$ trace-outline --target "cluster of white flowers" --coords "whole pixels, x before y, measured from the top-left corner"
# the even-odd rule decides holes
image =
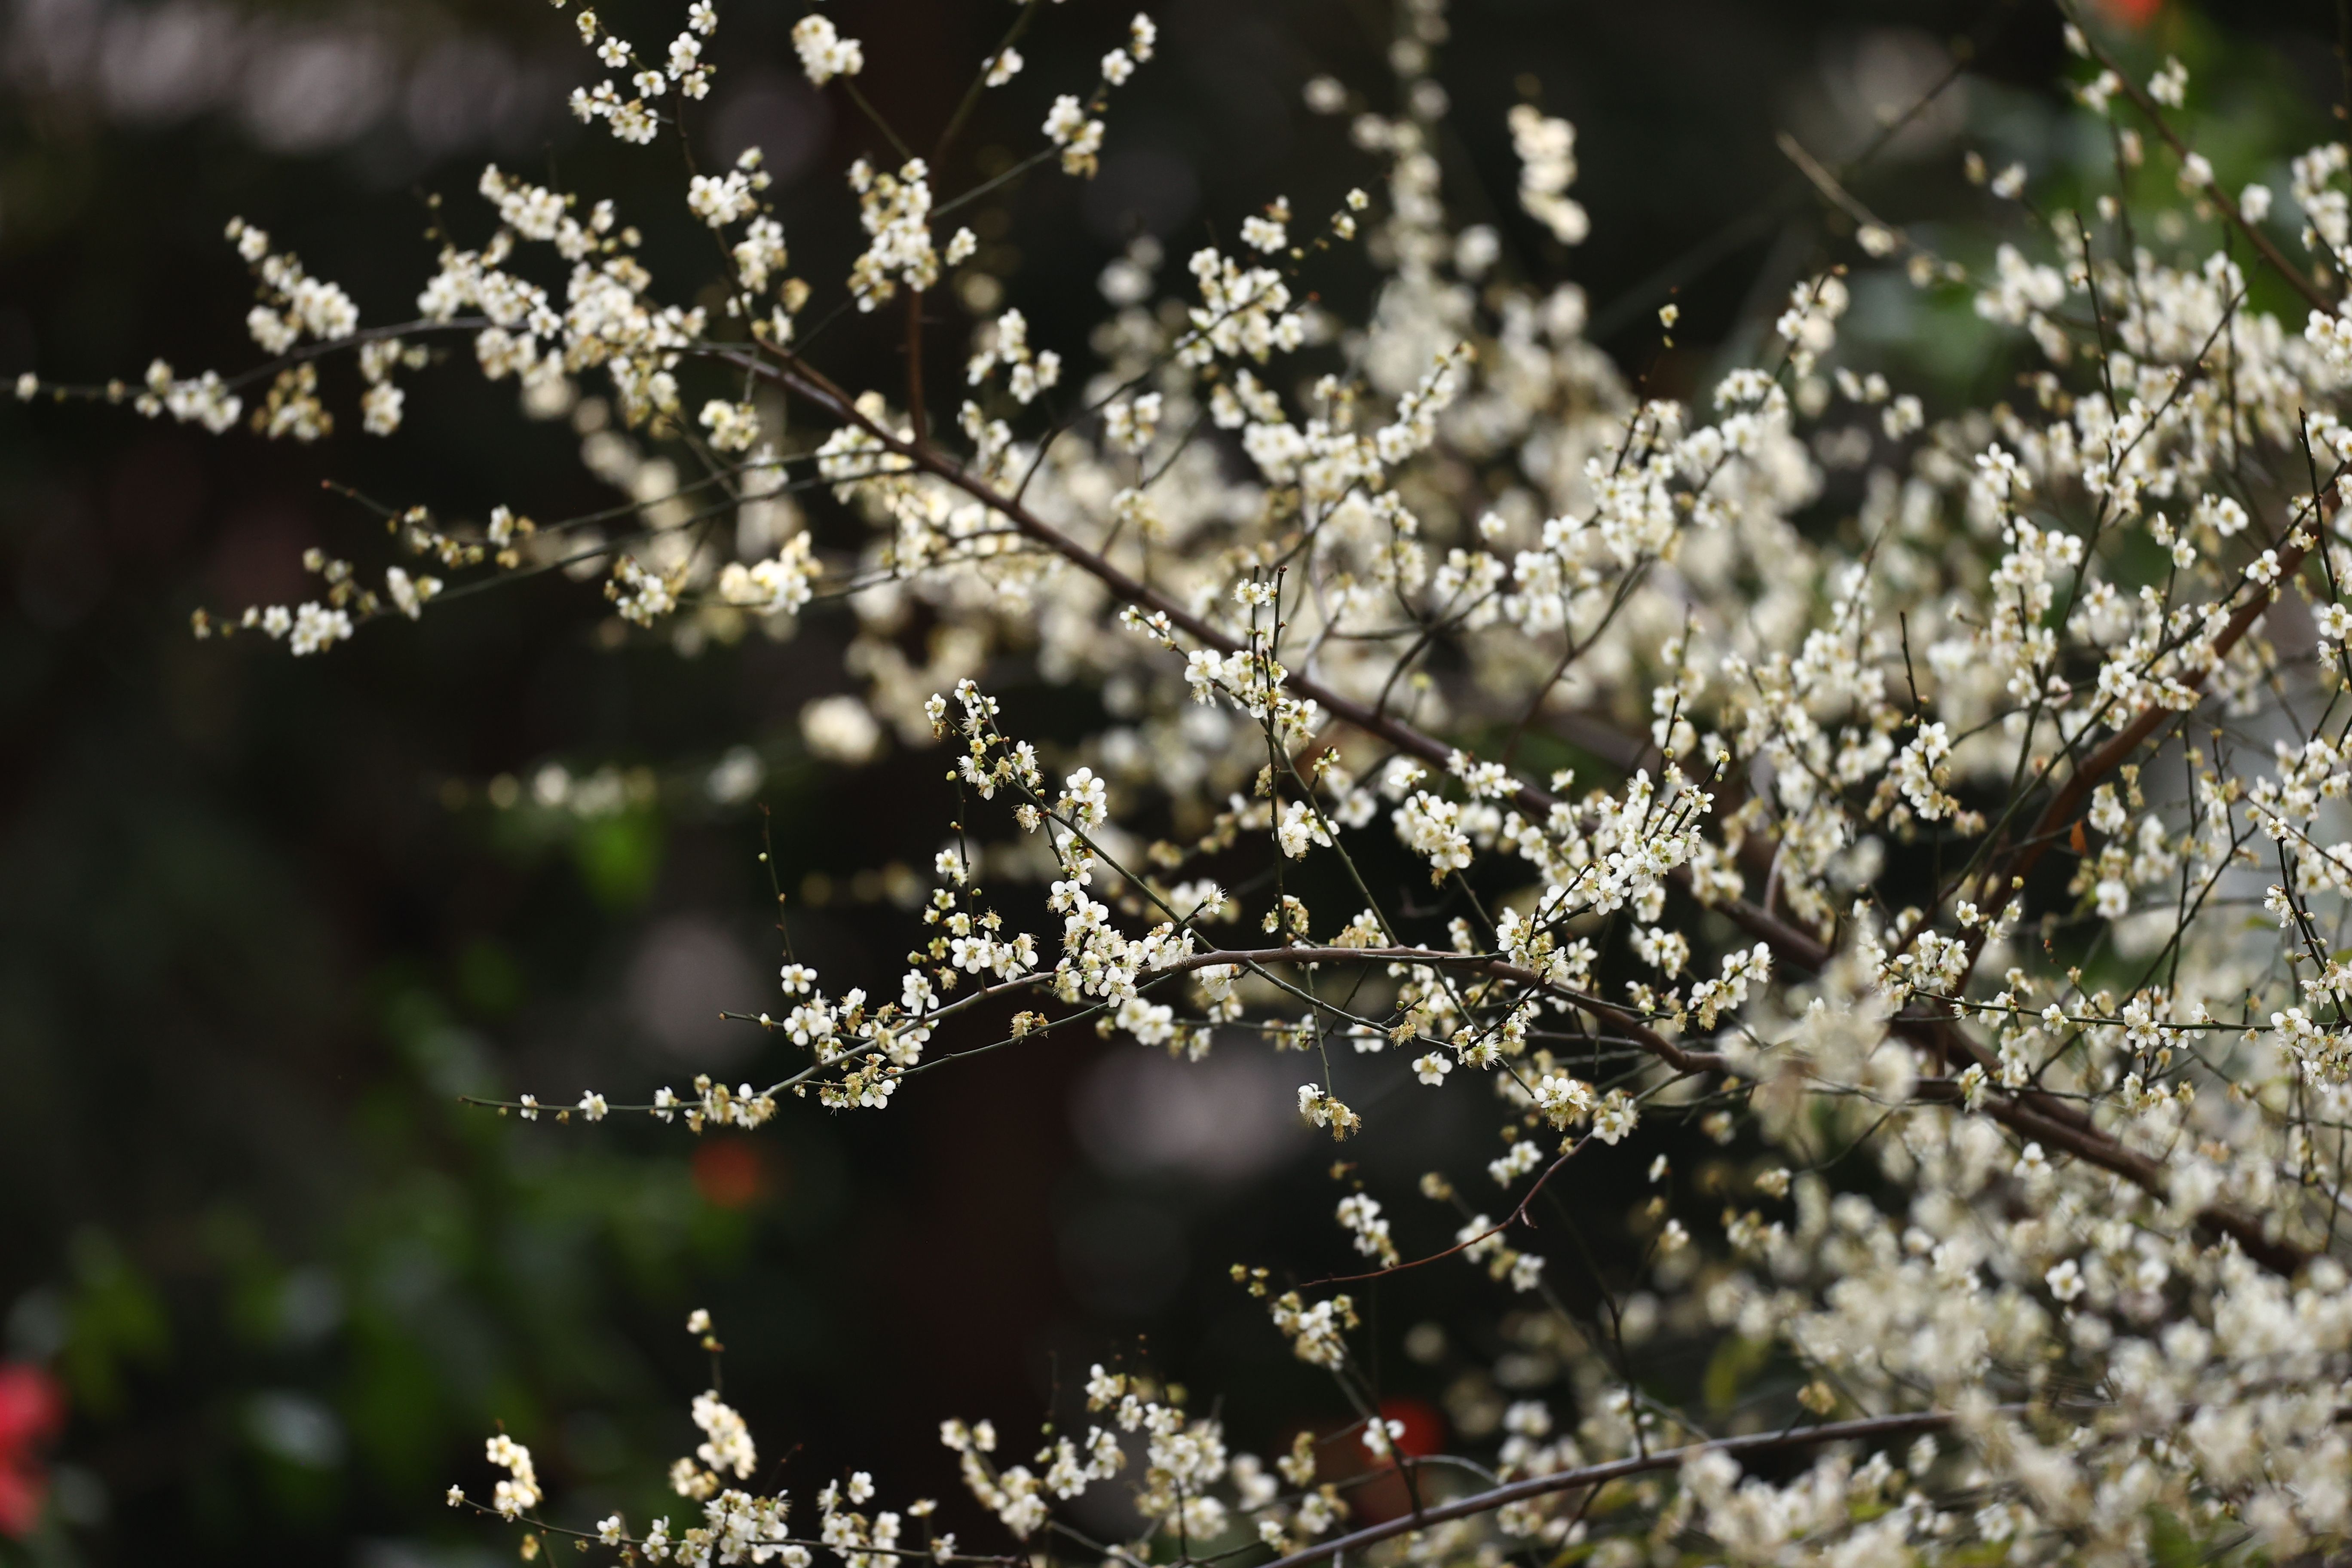
[[[1092,97],[1083,101],[1074,94],[1058,95],[1042,126],[1042,132],[1060,152],[1060,164],[1066,174],[1089,178],[1097,172],[1106,126],[1101,117],[1109,89],[1128,81],[1137,65],[1151,58],[1157,45],[1157,26],[1147,15],[1139,13],[1131,20],[1127,44],[1103,56],[1099,86]],[[1009,79],[1012,70],[1019,68],[1017,55],[1007,70],[1001,60],[991,68],[988,79],[994,84]]]
[[[730,563],[722,571],[717,587],[719,597],[727,604],[747,607],[767,614],[797,612],[813,597],[814,581],[821,573],[808,534],[803,531],[787,540],[777,555],[751,564]]]
[[[1577,178],[1573,126],[1565,120],[1545,116],[1532,104],[1519,104],[1510,110],[1507,118],[1515,152],[1521,162],[1518,195],[1524,211],[1539,221],[1563,244],[1579,245],[1590,232],[1589,217],[1582,206],[1564,194]]]
[[[1497,229],[1453,222],[1440,162],[1442,0],[1409,0],[1391,55],[1401,110],[1353,121],[1370,177],[1317,236],[1276,196],[1161,289],[1156,245],[1113,262],[1074,407],[1037,407],[1080,354],[987,291],[950,410],[929,405],[917,310],[904,361],[821,368],[792,330],[816,285],[791,277],[758,155],[688,183],[670,223],[720,235],[723,312],[665,302],[615,207],[485,170],[496,233],[472,249],[446,236],[415,321],[367,331],[352,300],[233,225],[260,279],[264,434],[327,436],[317,361],[352,354],[369,431],[393,433],[436,332],[572,430],[622,507],[548,526],[393,514],[395,545],[448,573],[585,562],[623,619],[678,643],[836,615],[856,689],[812,705],[803,730],[825,759],[940,745],[957,805],[906,970],[831,995],[794,960],[762,1027],[791,1061],[773,1081],[545,1107],[747,1129],[817,1106],[879,1110],[1006,1010],[1005,1046],[1074,1027],[1170,1054],[1297,1050],[1297,1115],[1337,1140],[1471,1106],[1502,1135],[1475,1156],[1511,1212],[1480,1215],[1433,1171],[1415,1208],[1345,1164],[1327,1264],[1379,1274],[1459,1255],[1515,1358],[1542,1358],[1577,1413],[1502,1397],[1506,1365],[1459,1367],[1448,1414],[1484,1458],[1432,1466],[1378,1405],[1352,1297],[1234,1267],[1297,1358],[1336,1380],[1355,1447],[1424,1491],[1374,1534],[1417,1536],[1408,1560],[1498,1562],[1510,1542],[1625,1568],[1703,1536],[1706,1560],[1912,1564],[2326,1555],[2352,1539],[2352,1279],[2341,1260],[2352,1065],[2352,761],[2340,710],[2352,683],[2352,153],[2332,142],[2291,161],[2301,253],[2280,248],[2263,186],[2235,200],[2177,124],[2190,86],[2178,61],[2137,79],[2074,30],[2075,91],[2116,169],[1967,168],[2011,226],[1977,265],[1924,248],[1811,163],[1853,245],[1773,300],[1761,353],[1686,402],[1643,395],[1586,337],[1584,296],[1502,268]],[[1140,1459],[1132,1563],[1307,1548],[1348,1513],[1307,1436],[1270,1471],[1150,1375],[1095,1370],[1088,1425],[1003,1464],[991,1424],[943,1427],[971,1491],[1013,1539],[1042,1551],[1063,1505]],[[702,1521],[598,1534],[655,1563],[956,1560],[952,1536],[904,1544],[929,1505],[870,1513],[864,1471],[824,1491],[816,1537],[788,1537],[782,1500],[741,1493],[757,1455],[742,1417],[709,1393],[673,1483]],[[987,258],[968,230],[944,236],[929,163],[849,167],[863,247],[833,303],[869,310]],[[1982,334],[2032,364],[2006,402],[1948,409],[1862,360],[1849,327],[1913,289],[1939,297],[1935,331]],[[1528,1249],[1565,1186],[1600,1162],[1651,1171],[1637,1279],[1580,1275]],[[656,101],[705,90],[715,15],[700,2],[658,67],[580,13],[579,32],[614,74],[573,101],[631,142],[665,133]],[[415,618],[443,579],[317,556],[320,597],[215,622],[320,652],[379,616]],[[1507,111],[1523,214],[1563,244],[1584,238],[1572,127],[1526,104]],[[1109,94],[1155,47],[1138,16],[1088,98],[1055,100],[1033,154],[1092,173]],[[1101,695],[1101,722],[1054,743],[1013,733],[982,683],[1010,671]],[[110,399],[226,431],[245,383],[158,365]],[[1704,1355],[1709,1417],[1671,1407],[1640,1361],[1656,1337]],[[793,33],[812,83],[863,74],[865,47],[814,12]],[[527,1449],[495,1438],[496,1512],[525,1519],[541,1501]],[[1318,300],[1360,224],[1370,303],[1346,323]],[[2163,159],[2186,206],[2149,216],[2121,172]],[[975,89],[1021,69],[1009,39],[976,65]],[[1659,1148],[1712,1150],[1686,1184]],[[1318,78],[1318,111],[1358,100]]]
[[[862,224],[871,241],[852,269],[849,287],[860,310],[869,311],[893,298],[900,282],[917,293],[932,288],[939,279],[943,253],[933,246],[929,217],[932,199],[925,160],[909,158],[896,174],[875,172],[864,158],[854,163],[848,173],[849,184],[859,196]],[[944,258],[950,266],[970,256],[976,243],[970,230],[959,230],[944,248]]]
[[[837,77],[856,76],[861,72],[865,64],[862,46],[857,40],[841,36],[830,18],[814,11],[803,16],[793,27],[792,38],[810,83],[820,87]]]
[[[537,1506],[542,1499],[530,1450],[502,1433],[493,1436],[486,1443],[486,1456],[490,1464],[508,1469],[509,1475],[495,1483],[494,1506],[500,1515],[512,1520]]]
[[[1007,390],[1024,406],[1059,383],[1061,356],[1054,350],[1034,351],[1029,342],[1026,318],[1019,310],[1007,310],[978,334],[978,347],[968,363],[967,381],[975,387],[989,378],[997,365],[1007,367]]]
[[[702,59],[703,42],[717,30],[717,13],[709,0],[697,0],[688,7],[688,26],[674,37],[660,61],[647,62],[629,42],[604,29],[593,9],[583,8],[573,16],[580,39],[604,68],[621,74],[626,91],[610,76],[592,88],[574,88],[569,103],[573,113],[583,124],[603,119],[616,140],[635,144],[648,144],[659,135],[662,119],[653,104],[674,88],[686,100],[707,98],[715,69]]]
[[[293,256],[273,251],[266,231],[231,218],[226,234],[261,279],[269,302],[256,305],[247,316],[247,328],[255,342],[268,354],[282,355],[305,335],[328,343],[351,337],[358,326],[358,310],[347,294],[336,284],[309,276]]]
[[[224,433],[235,424],[243,406],[242,398],[231,391],[216,372],[207,371],[194,378],[177,378],[169,363],[159,358],[150,363],[141,391],[132,401],[136,410],[151,419],[167,412],[179,423],[197,422],[213,434]],[[30,401],[41,390],[37,377],[28,373],[18,381],[17,394],[20,401]]]

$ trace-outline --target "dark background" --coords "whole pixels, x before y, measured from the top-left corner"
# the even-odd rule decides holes
[[[928,865],[948,805],[935,756],[898,750],[856,774],[819,770],[794,739],[803,703],[843,688],[841,612],[811,613],[795,639],[677,653],[609,635],[593,586],[536,579],[298,663],[255,641],[194,643],[187,612],[300,596],[302,549],[364,550],[373,524],[320,481],[478,514],[499,500],[545,517],[609,503],[563,426],[520,419],[510,394],[455,368],[411,379],[408,426],[388,443],[349,433],[313,447],[203,435],[100,407],[0,405],[0,1304],[8,1357],[49,1367],[70,1403],[43,1525],[0,1560],[411,1563],[512,1551],[509,1538],[439,1507],[450,1480],[488,1493],[479,1444],[496,1420],[535,1447],[562,1518],[655,1511],[705,1371],[681,1321],[708,1305],[729,1345],[726,1384],[798,1497],[853,1462],[875,1469],[889,1503],[956,1490],[935,1422],[992,1415],[1024,1445],[1046,1404],[1116,1352],[1230,1398],[1237,1443],[1265,1451],[1339,1409],[1223,1275],[1233,1260],[1344,1264],[1320,1149],[1287,1121],[1288,1069],[1234,1045],[1189,1075],[1126,1047],[1066,1038],[916,1083],[886,1116],[795,1104],[757,1138],[511,1122],[454,1103],[467,1090],[640,1098],[699,1068],[765,1081],[785,1056],[712,1015],[774,1005],[775,941],[754,813],[713,805],[700,781],[733,746],[758,750],[797,943],[834,984],[890,983],[912,924],[872,868]],[[489,231],[472,184],[483,161],[621,200],[662,286],[709,272],[678,204],[676,153],[581,135],[560,99],[592,70],[566,14],[539,3],[236,5],[207,0],[11,0],[0,13],[0,370],[77,382],[248,363],[247,279],[220,229],[240,213],[352,291],[369,321],[401,320],[431,263],[422,197],[437,191],[469,243]],[[1502,226],[1508,274],[1581,283],[1621,363],[1680,395],[1755,334],[1832,236],[1771,141],[1786,126],[1827,157],[1851,151],[1967,37],[1980,75],[1855,185],[1896,220],[1965,231],[1998,221],[1958,175],[1960,148],[2059,163],[2057,17],[2040,5],[1461,1],[1439,73],[1456,107],[1444,154],[1453,210]],[[1299,90],[1328,70],[1386,107],[1385,7],[1313,0],[1173,0],[1157,58],[1116,96],[1098,181],[1039,171],[977,211],[990,268],[1077,372],[1101,266],[1139,231],[1183,254],[1282,192],[1310,215],[1379,171]],[[881,139],[845,100],[801,82],[785,37],[800,8],[751,1],[722,13],[717,90],[688,122],[706,160],[763,142],[797,270],[828,306],[857,243],[841,165]],[[2229,37],[2177,5],[2119,27],[2137,58],[2178,48],[2197,66],[2205,139],[2228,181],[2284,175],[2338,92],[2333,8],[2231,4]],[[868,53],[862,88],[925,146],[1011,8],[894,0],[828,8]],[[1048,5],[1015,85],[993,94],[938,179],[944,196],[1032,146],[1045,105],[1122,37],[1126,6]],[[1526,96],[1575,121],[1592,238],[1570,254],[1516,215],[1504,108]],[[1457,1282],[1411,1277],[1373,1302],[1386,1384],[1475,1428],[1489,1338],[1423,1364],[1396,1348]],[[1856,314],[1948,403],[2009,374],[1969,333],[1904,343],[1936,315]],[[1348,1151],[1399,1197],[1433,1163],[1468,1177],[1493,1150],[1440,1118]],[[638,805],[597,817],[484,805],[488,780],[639,769]],[[816,355],[852,384],[895,384],[895,332],[851,321]],[[1087,698],[1031,689],[1007,670],[1004,689],[1040,726],[1081,733]],[[934,378],[952,376],[970,321],[935,297]],[[672,11],[619,0],[607,22],[645,44],[679,26]],[[1597,1226],[1643,1195],[1633,1176],[1590,1195]],[[1680,283],[1680,348],[1662,353],[1652,311]]]

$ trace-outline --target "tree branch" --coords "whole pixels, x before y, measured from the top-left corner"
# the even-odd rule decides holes
[[[2336,302],[2294,264],[2258,226],[2247,219],[2234,200],[2215,183],[2205,187],[2202,195],[2245,237],[2260,256],[2292,286],[2315,310],[2333,314]],[[2145,89],[2084,28],[2083,37],[2095,61],[2115,75],[2123,91],[2178,156],[2185,161],[2192,152]],[[2061,5],[2062,11],[2080,27],[2079,18],[2074,17],[2071,6]]]
[[[1553,984],[1537,973],[1486,955],[1456,953],[1416,947],[1323,947],[1296,946],[1258,950],[1207,951],[1158,965],[1146,973],[1153,976],[1226,964],[1373,962],[1468,967],[1524,987],[1554,995],[1617,1026],[1644,1050],[1684,1073],[1727,1069],[1728,1063],[1718,1052],[1687,1050],[1658,1034],[1633,1014],[1589,994]]]
[[[741,350],[725,353],[726,361],[806,397],[837,419],[854,426],[918,468],[950,483],[1007,518],[1020,531],[1102,582],[1116,597],[1166,616],[1170,624],[1203,645],[1227,654],[1243,650],[1243,643],[1043,520],[1018,500],[1002,493],[929,443],[911,443],[856,410],[854,398],[796,357],[784,353],[779,366]],[[1444,767],[1457,749],[1364,703],[1346,697],[1301,672],[1291,672],[1283,683],[1298,695],[1315,701],[1334,717],[1417,758]],[[1745,931],[1769,943],[1781,961],[1817,972],[1830,956],[1829,947],[1816,937],[1741,899],[1711,905]],[[1510,798],[1529,816],[1541,820],[1559,801],[1556,795],[1529,784],[1517,784]],[[1676,868],[1671,878],[1686,890],[1693,885],[1687,868]]]
[[[852,397],[797,357],[780,350],[780,366],[741,351],[729,351],[726,359],[807,398],[923,471],[940,478],[1006,517],[1021,532],[1103,583],[1117,597],[1165,616],[1170,625],[1222,653],[1240,652],[1244,644],[995,489],[930,444],[909,442],[858,411]],[[2064,1104],[2030,1091],[2014,1100],[1988,1099],[1986,1113],[2034,1138],[2116,1173],[2158,1197],[2168,1191],[2162,1166],[2096,1130]],[[1998,918],[2053,837],[2099,780],[2128,759],[2176,710],[2153,704],[2082,763],[2042,814],[1992,896],[1991,918]],[[1416,949],[1292,949],[1273,950],[1270,956],[1301,962],[1301,953],[1318,953],[1328,962],[1387,955],[1398,962],[1477,963],[1498,977],[1550,990],[1618,1026],[1661,1059],[1683,1071],[1721,1070],[1727,1064],[1717,1053],[1686,1051],[1600,999],[1551,987],[1538,975],[1495,960]],[[1377,710],[1341,695],[1300,672],[1291,672],[1284,685],[1341,720],[1415,756],[1444,767],[1456,749]],[[2318,521],[2290,530],[2273,584],[2241,605],[2214,643],[2216,667],[2276,600],[2341,502],[2332,479],[2320,495]],[[1710,905],[1738,927],[1768,943],[1780,960],[1818,972],[1831,956],[1826,943],[1742,899]],[[2261,1222],[2217,1205],[2199,1214],[2200,1224],[2232,1238],[2263,1266],[2291,1276],[2306,1259],[2302,1251],[2264,1235]],[[1982,1055],[1947,1018],[1896,1018],[1889,1026],[1905,1033],[1958,1037],[1972,1060]],[[1549,793],[1521,783],[1511,797],[1523,810],[1541,818],[1560,802]],[[1193,968],[1247,960],[1253,955],[1204,953],[1174,966]],[[1672,875],[1686,890],[1692,884],[1686,867]],[[2200,671],[2187,683],[2201,689],[2208,672]]]
[[[1580,1487],[1595,1486],[1643,1473],[1675,1468],[1708,1449],[1738,1457],[1847,1441],[1889,1440],[1944,1430],[1955,1418],[1940,1411],[1862,1418],[1782,1432],[1698,1443],[1523,1479],[1379,1523],[1308,1547],[1265,1564],[1262,1568],[1302,1568],[1440,1523],[1475,1516],[1512,1503]]]

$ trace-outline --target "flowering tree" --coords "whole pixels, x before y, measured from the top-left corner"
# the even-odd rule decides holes
[[[865,699],[811,710],[812,749],[854,760],[887,727],[949,757],[937,877],[903,973],[821,976],[785,951],[778,1000],[742,1026],[782,1037],[794,1066],[766,1087],[709,1081],[626,1106],[575,1086],[499,1107],[528,1120],[640,1114],[703,1130],[881,1109],[971,1058],[1083,1026],[1150,1050],[1290,1052],[1299,1116],[1342,1142],[1451,1094],[1489,1106],[1504,1149],[1482,1173],[1425,1175],[1415,1198],[1341,1176],[1334,1216],[1362,1268],[1309,1282],[1273,1258],[1233,1269],[1300,1359],[1331,1374],[1333,1423],[1262,1462],[1156,1368],[1108,1355],[1034,1449],[982,1420],[940,1429],[1001,1538],[966,1544],[853,1472],[796,1521],[714,1386],[665,1520],[556,1522],[525,1447],[497,1436],[487,1513],[658,1563],[1100,1560],[1199,1563],[1252,1551],[1286,1568],[1375,1547],[1417,1560],[1694,1552],[1753,1561],[2138,1560],[2332,1550],[2352,1528],[2352,1450],[2336,1426],[2352,1371],[2352,1295],[2336,1253],[2352,1048],[2347,718],[2351,358],[2352,153],[2327,143],[2294,160],[2290,222],[2259,184],[2232,196],[2175,126],[2189,86],[2179,61],[2137,80],[2071,25],[2078,100],[2115,148],[2112,188],[2049,208],[2023,166],[1970,174],[2021,216],[1990,267],[1969,267],[1870,212],[1838,171],[1790,146],[1853,247],[1796,287],[1760,362],[1724,375],[1697,407],[1647,397],[1585,339],[1581,293],[1499,276],[1494,231],[1450,220],[1433,147],[1440,4],[1403,6],[1390,114],[1321,78],[1309,103],[1354,115],[1365,184],[1296,208],[1279,195],[1171,279],[1147,242],[1107,271],[1091,357],[1035,342],[1018,308],[982,310],[953,391],[927,377],[927,305],[977,248],[931,169],[858,95],[867,49],[813,12],[793,32],[804,73],[865,110],[893,155],[845,171],[866,247],[845,280],[794,276],[756,148],[656,216],[485,169],[479,211],[436,210],[442,254],[408,321],[379,326],[252,224],[226,231],[257,279],[254,370],[18,393],[127,399],[145,415],[310,442],[336,425],[320,364],[353,362],[363,431],[392,437],[451,339],[538,417],[571,415],[619,504],[540,524],[505,497],[478,523],[373,499],[394,557],[365,565],[314,552],[315,599],[194,616],[197,637],[265,637],[301,656],[527,573],[597,576],[622,620],[683,644],[850,616]],[[1381,1408],[1357,1308],[1366,1281],[1447,1269],[1474,1306],[1522,1310],[1570,1371],[1570,1398],[1511,1405],[1496,1447],[1425,1453]],[[1841,355],[1838,328],[1862,271],[1964,296],[2042,357],[2017,401],[1941,413]],[[676,38],[648,50],[574,13],[603,74],[571,107],[627,144],[660,142],[712,79],[719,13],[696,0]],[[1579,1319],[1556,1290],[1561,1190],[1601,1160],[1646,1170],[1642,1289]],[[1058,83],[1028,159],[1086,178],[1156,29],[1136,16],[1086,83]],[[1524,103],[1507,113],[1524,212],[1566,245],[1584,237],[1571,127]],[[1763,1377],[1726,1415],[1668,1405],[1643,1368],[1637,1318]],[[1014,673],[1118,694],[1088,738],[1049,748],[1013,728],[989,689]],[[719,256],[714,294],[667,293],[635,256],[652,222],[699,225]],[[826,330],[849,312],[903,315],[905,354],[887,366],[834,363]],[[944,148],[985,93],[1021,91],[1029,0],[942,124]],[[1665,1138],[1725,1145],[1745,1175],[1706,1201],[1670,1184]],[[1064,1505],[1112,1484],[1132,1496],[1133,1538],[1094,1540]],[[1348,263],[1379,279],[1357,321],[1319,301],[1321,274]],[[802,497],[863,525],[862,543],[808,525]],[[1823,517],[1833,486],[1859,498],[1851,529]]]

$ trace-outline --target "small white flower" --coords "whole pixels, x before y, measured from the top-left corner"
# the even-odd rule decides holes
[[[793,27],[792,37],[804,71],[813,85],[822,86],[837,76],[854,76],[863,71],[862,45],[856,40],[840,36],[830,19],[814,12],[803,17]]]

